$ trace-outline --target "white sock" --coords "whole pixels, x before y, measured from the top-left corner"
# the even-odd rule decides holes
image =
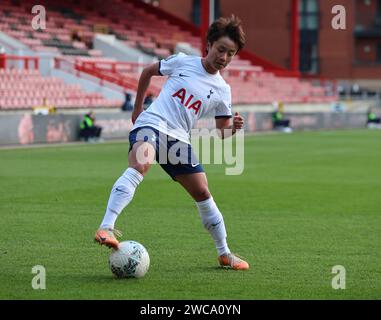
[[[113,229],[115,224],[116,220],[121,212],[131,201],[134,195],[136,187],[141,183],[143,179],[143,175],[139,172],[132,168],[128,168],[119,178],[115,183],[110,194],[109,200],[104,218],[99,228],[109,228]]]
[[[223,217],[212,197],[208,199],[200,202],[196,202],[202,222],[204,226],[208,231],[211,235],[215,243],[217,251],[219,256],[223,254],[230,253],[227,243],[226,239],[227,235],[224,223]]]

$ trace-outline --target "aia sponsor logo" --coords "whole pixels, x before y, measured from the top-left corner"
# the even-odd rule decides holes
[[[202,102],[199,100],[194,101],[194,97],[191,93],[188,97],[186,90],[187,89],[182,88],[172,95],[172,97],[177,98],[181,101],[180,102],[185,108],[192,109],[194,110],[196,115],[197,115],[202,105]]]

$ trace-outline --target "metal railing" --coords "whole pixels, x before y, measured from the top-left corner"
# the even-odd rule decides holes
[[[0,69],[4,69],[12,67],[18,69],[23,69],[27,70],[31,69],[38,70],[39,68],[39,57],[25,56],[8,55],[4,53],[0,53]]]

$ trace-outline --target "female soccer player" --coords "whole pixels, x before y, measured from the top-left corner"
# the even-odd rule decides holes
[[[249,269],[249,264],[230,252],[226,239],[227,236],[223,218],[208,188],[207,178],[202,167],[197,161],[190,144],[189,135],[195,121],[209,113],[214,113],[217,128],[222,139],[227,137],[243,127],[243,118],[236,112],[231,125],[232,114],[230,86],[224,81],[219,72],[229,64],[234,56],[245,44],[245,36],[239,19],[233,16],[229,18],[221,18],[212,23],[207,34],[207,54],[205,58],[181,54],[175,55],[145,68],[140,77],[132,118],[134,125],[130,133],[129,167],[115,183],[112,189],[104,218],[95,235],[95,242],[117,249],[119,243],[115,236],[120,233],[113,228],[117,218],[121,212],[131,201],[137,188],[155,159],[171,177],[182,185],[195,201],[203,224],[213,238],[218,254],[218,260],[221,266],[239,270]],[[158,97],[147,110],[143,110],[143,101],[152,76],[164,76],[169,77]],[[171,147],[175,144],[180,145],[176,150],[184,151],[180,157],[180,163],[174,164],[167,158],[175,158],[180,155],[171,153]],[[167,161],[163,161],[163,153]]]

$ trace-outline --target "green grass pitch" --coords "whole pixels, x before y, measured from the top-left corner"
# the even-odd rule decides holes
[[[127,166],[128,142],[18,149],[0,149],[0,299],[243,299],[381,299],[381,135],[380,131],[350,130],[248,136],[245,140],[245,172],[239,176],[225,176],[223,165],[206,165],[210,189],[224,217],[231,250],[246,258],[252,267],[247,273],[219,269],[214,244],[202,225],[194,203],[181,187],[167,176],[158,165],[154,165],[138,189],[133,201],[118,219],[116,227],[124,232],[124,238],[139,241],[147,247],[151,260],[150,270],[143,279],[114,279],[108,267],[109,249],[93,243],[93,235],[102,219],[112,184]],[[43,265],[46,269],[46,290],[34,290],[31,285],[34,275],[31,268],[36,265]],[[346,271],[346,289],[333,290],[331,284],[334,275],[331,268],[336,265],[343,265]]]

